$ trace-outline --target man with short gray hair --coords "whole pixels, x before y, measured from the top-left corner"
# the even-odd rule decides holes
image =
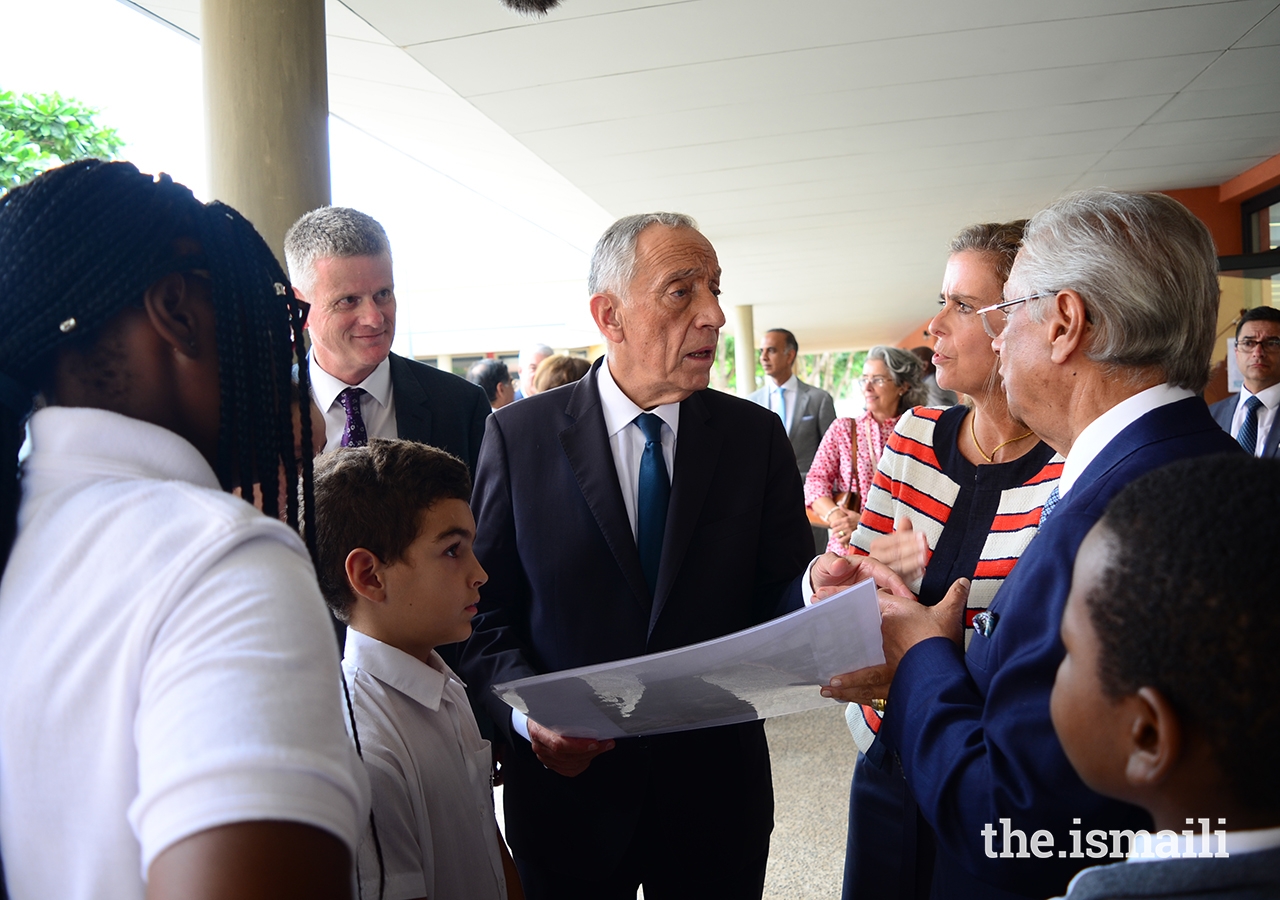
[[[546,344],[538,343],[520,350],[518,360],[519,368],[518,372],[520,384],[514,395],[514,399],[518,400],[537,393],[534,383],[537,368],[542,361],[554,354],[554,350]]]
[[[884,700],[892,692],[869,764],[900,770],[932,834],[922,833],[922,844],[937,843],[931,894],[934,898],[1040,897],[1063,894],[1072,875],[1089,861],[1071,835],[1152,827],[1144,811],[1094,793],[1082,783],[1063,753],[1050,719],[1049,694],[1064,650],[1058,631],[1079,546],[1114,494],[1143,473],[1178,459],[1240,450],[1217,426],[1197,393],[1206,384],[1219,304],[1215,251],[1207,229],[1180,204],[1164,195],[1088,191],[1066,197],[1032,218],[1006,286],[1004,302],[978,311],[998,353],[1010,412],[1066,458],[1060,482],[1043,507],[1040,530],[987,609],[976,616],[967,654],[963,646],[964,579],[934,608],[889,600],[882,604],[886,665],[838,677],[824,693],[844,700]],[[1100,717],[1123,713],[1099,704]],[[857,885],[846,885],[846,897],[857,896]]]
[[[779,416],[744,400],[707,389],[723,315],[718,299],[721,271],[714,248],[687,216],[663,213],[619,219],[597,243],[588,280],[591,313],[607,344],[606,356],[575,384],[509,405],[491,415],[476,477],[477,555],[489,576],[460,669],[511,743],[504,766],[506,831],[528,898],[634,897],[639,884],[652,900],[681,897],[760,898],[774,810],[768,752],[762,721],[608,741],[563,736],[506,707],[488,688],[509,680],[681,647],[750,627],[801,605],[800,577],[813,550],[798,471]],[[812,566],[814,584],[843,569],[874,574],[878,563],[833,558]]]
[[[350,208],[324,207],[303,215],[285,234],[285,252],[291,280],[299,297],[311,305],[306,325],[312,341],[309,363],[313,396],[326,421],[326,450],[339,446],[362,445],[369,437],[402,438],[436,446],[461,458],[474,473],[490,403],[482,390],[459,377],[390,352],[395,332],[396,302],[389,241],[383,227],[369,215]]]

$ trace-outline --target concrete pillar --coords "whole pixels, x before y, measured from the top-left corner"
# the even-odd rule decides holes
[[[437,368],[446,372],[452,373],[453,369],[453,360],[452,355],[441,355],[437,357]]]
[[[330,202],[330,181],[324,0],[201,0],[201,36],[210,191],[213,197],[234,207],[250,220],[283,262],[283,234],[301,214]]]
[[[755,379],[756,353],[754,342],[753,307],[749,305],[732,307],[734,316],[736,390],[739,397],[748,397],[758,386]]]

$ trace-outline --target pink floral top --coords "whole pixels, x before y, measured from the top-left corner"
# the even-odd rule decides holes
[[[824,435],[807,475],[804,488],[806,506],[811,506],[817,498],[832,497],[838,492],[850,490],[856,491],[860,499],[865,497],[871,488],[881,454],[899,418],[891,418],[880,424],[869,411],[855,419],[847,418],[836,419]],[[847,556],[848,549],[840,545],[833,533],[828,544],[828,551]],[[852,436],[855,428],[857,435],[857,449],[855,461]]]

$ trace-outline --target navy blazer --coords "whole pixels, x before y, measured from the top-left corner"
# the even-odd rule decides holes
[[[1228,397],[1209,406],[1210,412],[1217,423],[1225,432],[1234,437],[1232,433],[1232,423],[1238,403],[1239,393],[1234,393]],[[1264,440],[1263,458],[1280,458],[1280,424],[1274,421]]]
[[[398,438],[438,447],[462,459],[473,476],[476,471],[486,420],[492,410],[483,389],[455,375],[392,353],[389,357]]]
[[[813,551],[794,454],[777,416],[749,402],[710,389],[695,393],[682,402],[667,523],[656,591],[651,601],[609,446],[597,384],[598,362],[581,381],[527,398],[493,413],[484,438],[473,501],[477,519],[476,553],[489,576],[459,666],[471,689],[483,698],[497,725],[509,734],[510,711],[489,689],[507,680],[675,648],[744,629],[800,606],[798,581]],[[509,838],[516,856],[563,870],[607,870],[619,861],[646,804],[657,804],[675,828],[695,823],[750,846],[766,843],[772,826],[772,791],[762,722],[621,740],[577,778],[565,778],[540,766],[525,739],[514,735],[507,758],[504,800]],[[686,795],[716,791],[716,803],[700,803]]]
[[[1152,827],[1143,810],[1095,794],[1082,783],[1065,757],[1049,718],[1049,695],[1064,651],[1058,631],[1078,547],[1117,491],[1144,473],[1178,459],[1241,450],[1214,422],[1199,396],[1154,409],[1122,431],[1091,463],[1030,544],[988,608],[997,619],[989,637],[974,634],[967,654],[946,638],[934,638],[916,645],[904,656],[895,675],[879,737],[900,759],[908,786],[938,838],[933,885],[934,898],[1046,897],[1063,894],[1072,874],[1093,861],[1058,857],[1058,851],[1071,852],[1070,830]],[[1030,838],[1042,828],[1055,838],[1050,858],[987,858],[982,831],[988,823],[1002,834],[1001,818]],[[993,850],[1002,850],[998,835]]]

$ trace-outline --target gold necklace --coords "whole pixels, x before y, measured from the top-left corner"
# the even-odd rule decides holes
[[[1033,431],[1029,430],[1023,434],[1002,443],[995,447],[990,456],[983,450],[976,436],[975,424],[976,422],[976,410],[974,410],[970,418],[971,432],[971,437],[975,446],[984,459],[989,463],[994,463],[994,455],[998,453],[1002,448],[1008,445],[1024,439],[1032,435]]]

